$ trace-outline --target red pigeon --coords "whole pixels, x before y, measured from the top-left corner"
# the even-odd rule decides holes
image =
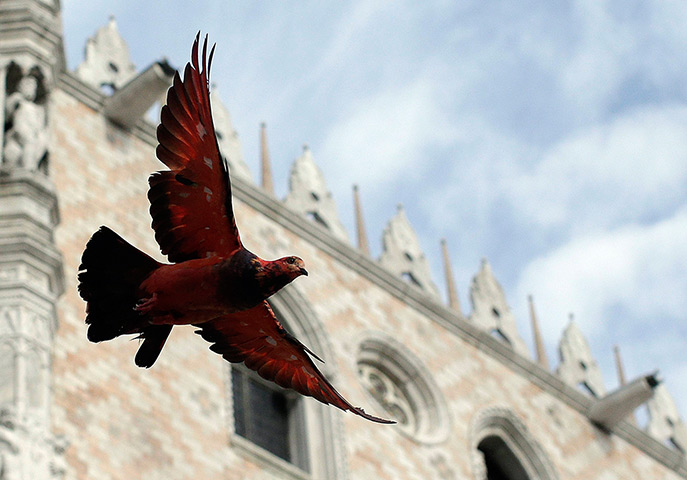
[[[202,50],[202,69],[199,62],[199,34],[192,47],[191,62],[186,65],[183,82],[177,72],[167,95],[167,104],[161,109],[161,123],[157,130],[158,145],[155,155],[170,169],[151,174],[148,195],[155,239],[172,264],[161,264],[103,225],[87,243],[79,270],[79,293],[87,303],[88,339],[93,342],[109,340],[124,334],[137,334],[142,341],[135,358],[136,365],[149,369],[156,361],[174,325],[192,324],[199,329],[195,332],[212,344],[209,348],[231,362],[242,362],[263,377],[279,385],[378,423],[395,423],[368,414],[348,402],[321,373],[310,357],[320,359],[279,324],[266,299],[299,276],[307,274],[302,259],[292,256],[269,261],[261,259],[243,246],[235,223],[228,167],[220,154],[211,113],[208,81],[214,48],[207,57],[207,35]]]

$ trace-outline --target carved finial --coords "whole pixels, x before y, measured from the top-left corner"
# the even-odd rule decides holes
[[[564,332],[559,345],[559,349],[560,363],[557,369],[558,375],[569,384],[573,386],[582,386],[595,397],[601,397],[606,393],[600,369],[592,354],[586,339],[575,322],[571,313],[569,323]]]
[[[678,449],[683,453],[687,452],[687,430],[671,395],[664,384],[660,384],[655,390],[654,397],[647,402],[647,407],[649,415],[649,422],[647,428],[648,433],[662,442],[670,445]]]
[[[354,198],[354,205],[356,221],[356,225],[358,245],[359,250],[366,255],[370,255],[369,245],[366,231],[363,217],[361,203],[358,186],[354,184],[353,188]]]
[[[342,240],[348,240],[348,236],[339,219],[335,203],[331,193],[327,187],[322,173],[315,163],[310,149],[305,145],[301,156],[297,158],[292,167],[289,182],[289,192],[284,203],[293,210],[311,219],[316,223],[328,229],[333,235]]]
[[[449,307],[459,313],[462,313],[460,302],[454,280],[447,244],[446,239],[441,239],[441,246],[444,266],[444,270],[446,281],[447,294]]]
[[[274,186],[269,152],[268,147],[266,128],[266,123],[262,121],[260,132],[260,142],[261,164],[261,187],[267,192],[274,195]]]
[[[618,381],[621,386],[626,384],[626,376],[624,366],[621,355],[620,350],[618,345],[614,345],[614,355],[616,363],[616,367],[618,376]]]
[[[470,298],[472,309],[470,320],[487,332],[503,340],[522,356],[530,357],[529,352],[517,329],[516,320],[507,302],[504,291],[494,275],[488,261],[483,259],[480,271],[473,277],[470,292]]]
[[[426,291],[434,297],[439,297],[439,292],[431,277],[431,272],[426,258],[420,246],[418,238],[409,221],[402,206],[399,204],[396,215],[388,222],[383,234],[383,250],[379,261],[383,266],[395,274],[405,279],[411,284]]]
[[[98,88],[107,86],[114,90],[119,89],[131,79],[136,73],[136,69],[131,61],[129,49],[126,43],[119,33],[114,16],[110,16],[108,24],[98,30],[94,36],[89,38],[86,45],[85,59],[76,70],[76,74],[84,81]]]
[[[538,319],[535,311],[533,297],[529,294],[528,299],[530,313],[531,323],[534,339],[537,363],[548,371],[550,367],[539,325]]]
[[[614,344],[614,354],[619,383],[620,387],[625,386],[627,382],[626,383],[626,378],[623,364],[621,356],[619,346]],[[628,417],[628,421],[636,425],[636,418],[632,412]]]

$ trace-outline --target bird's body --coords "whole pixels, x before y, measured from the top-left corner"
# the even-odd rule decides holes
[[[291,257],[274,261],[265,261],[243,248],[228,258],[214,257],[190,260],[175,264],[162,264],[141,283],[138,292],[141,302],[135,307],[138,312],[148,315],[152,324],[199,324],[226,314],[236,313],[256,306],[305,271],[300,260],[295,259],[293,264],[286,263]]]
[[[177,72],[161,112],[156,155],[169,169],[151,174],[148,195],[155,238],[171,264],[160,263],[130,244],[104,225],[90,239],[83,254],[79,275],[79,292],[87,304],[88,339],[94,342],[109,340],[124,334],[137,334],[143,341],[135,357],[137,366],[150,368],[158,357],[174,325],[192,324],[198,328],[196,333],[212,344],[209,348],[231,362],[242,362],[268,380],[378,423],[394,423],[369,415],[343,398],[318,370],[310,356],[320,359],[285,330],[276,318],[267,301],[270,296],[301,275],[307,275],[302,259],[292,256],[265,261],[243,247],[234,218],[229,173],[218,146],[210,109],[208,74],[214,49],[207,58],[207,38],[203,46],[202,69],[199,60],[199,40],[198,36],[193,46],[191,62],[186,65],[183,82]]]

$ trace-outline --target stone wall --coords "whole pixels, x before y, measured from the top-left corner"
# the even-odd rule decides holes
[[[367,391],[358,376],[360,358],[380,362],[379,369],[397,386],[395,406],[412,420],[397,426],[376,425],[331,408],[332,429],[341,448],[332,446],[339,478],[363,479],[478,478],[484,471],[476,446],[485,434],[499,428],[510,432],[521,451],[539,456],[528,469],[559,479],[666,479],[682,477],[637,446],[644,434],[623,423],[621,434],[604,432],[591,424],[584,413],[585,397],[527,359],[517,354],[415,288],[383,271],[379,266],[245,182],[235,182],[237,222],[246,246],[267,259],[293,253],[305,259],[310,275],[287,287],[305,299],[330,345],[325,367],[338,389],[354,403],[375,414],[386,415],[380,399]],[[132,362],[138,344],[122,338],[96,345],[85,340],[84,303],[77,295],[76,276],[81,253],[90,235],[104,223],[150,254],[158,252],[150,227],[146,194],[148,174],[163,167],[154,157],[153,127],[140,123],[130,132],[111,124],[98,111],[98,96],[73,93],[88,90],[69,74],[52,96],[53,144],[51,148],[51,175],[57,188],[61,222],[56,231],[56,243],[64,258],[65,292],[58,305],[59,327],[55,340],[53,366],[54,402],[52,406],[53,431],[68,438],[66,478],[91,479],[149,478],[154,479],[219,478],[232,479],[295,478],[324,478],[320,444],[309,443],[313,474],[305,474],[237,439],[232,433],[227,366],[189,327],[175,328],[157,364],[149,370],[139,369]],[[385,365],[384,347],[366,358],[361,345],[384,345],[401,358],[392,365]],[[307,430],[314,433],[319,404],[306,398]],[[426,422],[442,428],[441,436],[420,435],[413,425]],[[430,377],[419,388],[404,372]]]

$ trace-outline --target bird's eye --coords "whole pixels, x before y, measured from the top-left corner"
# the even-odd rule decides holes
[[[286,259],[286,263],[290,264],[294,264],[295,262],[295,258],[293,257],[289,257]]]

